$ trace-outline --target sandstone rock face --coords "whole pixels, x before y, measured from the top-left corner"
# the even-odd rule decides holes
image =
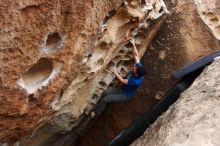
[[[91,126],[89,131],[80,138],[80,146],[101,146],[105,144],[116,136],[125,128],[136,119],[155,105],[163,95],[175,82],[170,79],[170,74],[185,64],[208,54],[220,48],[220,44],[218,38],[214,36],[211,30],[202,19],[198,12],[197,3],[191,0],[166,0],[165,3],[170,13],[154,40],[147,50],[142,60],[144,67],[148,69],[149,73],[146,77],[143,85],[139,89],[131,101],[124,103],[110,104],[104,115],[97,120],[93,127]]]
[[[131,145],[147,145],[151,146],[158,145],[205,145],[219,145],[219,141],[217,140],[219,128],[219,116],[217,104],[218,104],[219,93],[214,90],[219,88],[218,81],[213,81],[213,79],[219,77],[219,61],[218,61],[207,69],[205,71],[196,81],[191,88],[184,93],[179,101],[169,109],[169,111],[162,115],[151,128],[147,130],[143,136]],[[206,54],[212,50],[219,50],[219,38],[214,33],[210,25],[202,16],[200,4],[202,4],[204,8],[212,6],[212,12],[217,16],[218,8],[218,1],[197,1],[193,2],[189,0],[179,0],[177,1],[167,1],[168,9],[172,9],[171,19],[166,22],[165,27],[161,27],[163,33],[168,31],[168,37],[173,40],[171,41],[167,38],[163,41],[166,36],[158,37],[160,44],[171,50],[175,50],[174,48],[169,46],[168,43],[179,42],[174,46],[176,47],[180,46],[178,50],[184,49],[185,55],[181,56],[181,57],[185,56],[188,61],[193,60],[203,55],[201,54]],[[171,53],[166,49],[166,55]],[[184,65],[183,61],[179,63]],[[205,115],[203,120],[202,115]],[[212,106],[214,110],[211,110]],[[210,120],[206,119],[210,117]]]
[[[134,38],[140,52],[140,56],[143,56],[147,46],[159,28],[156,19],[158,19],[167,11],[164,2],[159,0],[152,1],[153,9],[149,11],[146,5],[146,1],[130,0],[125,2],[121,0],[101,1],[76,1],[58,1],[40,0],[8,1],[4,0],[0,2],[0,16],[1,20],[0,25],[1,32],[0,49],[0,102],[2,106],[0,108],[0,143],[21,141],[21,145],[41,145],[46,143],[55,134],[68,131],[76,127],[80,127],[85,119],[84,112],[89,113],[93,105],[98,101],[101,94],[108,86],[115,77],[107,70],[112,66],[116,66],[119,72],[123,75],[128,70],[128,66],[132,61],[131,46],[127,45],[129,39]],[[28,136],[24,137],[27,133],[31,133]],[[154,25],[157,26],[154,30]]]
[[[198,10],[199,13],[202,19],[211,30],[213,34],[214,34],[216,38],[220,39],[220,9],[220,2],[216,0],[195,0]]]
[[[156,146],[187,146],[191,145],[200,146],[215,146],[220,145],[220,139],[219,141],[220,133],[220,106],[219,108],[220,100],[220,60],[218,59],[204,70],[202,74],[197,78],[190,88],[185,91],[181,96],[179,100],[174,104],[147,130],[144,135],[132,144],[132,146],[141,146],[145,145],[152,146],[158,145]]]

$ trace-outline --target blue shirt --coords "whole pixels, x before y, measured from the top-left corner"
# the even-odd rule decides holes
[[[133,96],[137,88],[142,84],[144,80],[144,76],[140,77],[136,77],[133,72],[132,70],[128,75],[127,80],[128,78],[128,84],[123,86],[122,88],[122,92],[127,96],[129,97]],[[137,63],[136,66],[138,67],[142,67],[142,64],[141,63]]]

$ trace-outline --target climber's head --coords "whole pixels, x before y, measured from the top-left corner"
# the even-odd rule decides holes
[[[133,66],[133,71],[135,75],[135,76],[140,77],[142,77],[146,75],[147,73],[146,69],[145,69],[142,67]]]

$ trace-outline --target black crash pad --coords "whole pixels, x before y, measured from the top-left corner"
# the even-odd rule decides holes
[[[185,65],[180,69],[171,74],[171,78],[174,80],[181,78],[184,76],[185,76],[195,71],[202,69],[206,66],[213,62],[215,57],[216,57],[220,56],[220,51],[215,51],[217,52],[214,52],[210,54],[195,61],[194,61],[191,63]]]

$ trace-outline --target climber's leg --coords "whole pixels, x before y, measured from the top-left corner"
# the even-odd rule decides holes
[[[108,95],[103,97],[97,106],[95,110],[96,115],[101,115],[101,114],[105,109],[108,103],[113,102],[120,102],[127,101],[131,99],[131,97],[126,96],[122,93],[118,93],[120,94],[114,94]]]

